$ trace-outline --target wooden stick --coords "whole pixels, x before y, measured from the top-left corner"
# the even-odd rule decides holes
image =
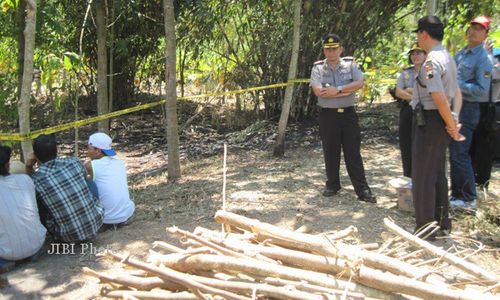
[[[295,291],[265,284],[252,283],[237,281],[228,281],[194,275],[189,275],[190,278],[202,284],[224,290],[228,290],[237,293],[243,293],[250,294],[254,291],[258,291],[258,295],[268,298],[299,300],[321,300],[323,297],[302,291]],[[98,273],[89,269],[85,269],[86,274],[99,278],[103,282],[112,282],[142,290],[146,289],[150,290],[153,288],[162,288],[176,291],[185,289],[184,286],[175,284],[171,282],[158,277],[142,278],[134,278],[134,276],[128,276],[124,275],[116,276],[112,276]]]
[[[171,252],[176,253],[180,253],[184,251],[184,249],[180,248],[162,241],[157,241],[153,242],[153,249],[157,248],[165,250]]]
[[[321,286],[310,284],[306,282],[302,281],[295,281],[272,277],[268,277],[263,280],[268,283],[279,286],[292,286],[297,289],[305,291],[312,293],[322,293],[340,296],[344,294],[343,290],[334,289],[326,288]],[[359,299],[366,299],[365,295],[361,293],[348,292],[346,296],[350,299],[354,300]]]
[[[222,254],[234,257],[246,258],[247,256],[241,253],[230,250],[219,245],[215,244],[189,232],[180,229],[175,226],[174,226],[167,228],[167,232],[177,235],[184,236],[190,239],[192,239],[201,244],[213,249],[217,252]]]
[[[358,244],[357,246],[366,250],[375,250],[379,249],[380,245],[377,243],[368,243],[364,244]]]
[[[193,294],[188,292],[171,293],[164,291],[142,291],[120,290],[109,290],[103,289],[105,290],[101,290],[101,295],[105,297],[112,298],[117,298],[122,299],[128,296],[133,296],[140,299],[145,300],[198,300],[199,298]]]
[[[166,267],[159,268],[151,264],[145,263],[135,259],[131,258],[126,255],[118,254],[108,250],[104,253],[107,255],[126,264],[154,273],[159,276],[165,279],[181,285],[186,286],[189,290],[195,294],[200,294],[200,292],[205,292],[217,295],[219,295],[231,300],[251,300],[251,298],[240,296],[233,293],[228,292],[210,287],[199,283],[191,279],[188,275]]]
[[[187,289],[182,285],[176,284],[170,281],[164,280],[158,277],[151,277],[143,278],[135,276],[125,274],[113,275],[108,274],[100,273],[88,268],[84,267],[83,272],[84,274],[98,278],[101,282],[106,283],[116,283],[125,286],[134,288],[140,290],[151,290],[155,288],[161,288],[170,290],[174,291],[183,290]]]
[[[355,226],[351,225],[348,227],[340,231],[332,233],[328,233],[320,234],[320,236],[328,236],[328,238],[332,240],[336,240],[344,238],[358,232],[358,230]]]
[[[223,178],[222,197],[222,210],[225,211],[226,211],[227,207],[226,206],[226,173],[227,169],[226,165],[227,155],[227,145],[228,144],[224,143],[223,166]],[[222,232],[225,232],[226,230],[227,229],[231,229],[228,227],[229,228],[225,228],[224,223],[222,226]],[[229,230],[227,231],[230,232]]]
[[[428,252],[439,257],[442,257],[443,260],[459,268],[464,271],[477,277],[481,279],[485,279],[495,283],[500,281],[500,277],[493,273],[487,271],[478,266],[473,264],[458,257],[448,252],[414,236],[398,226],[386,218],[385,217],[384,223],[388,229],[399,235],[404,238],[409,242],[414,245],[420,247],[424,249]]]

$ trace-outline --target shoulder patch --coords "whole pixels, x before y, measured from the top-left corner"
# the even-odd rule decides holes
[[[403,70],[407,71],[410,70],[415,68],[412,66],[410,66],[403,69]]]
[[[430,79],[434,77],[433,70],[432,61],[428,60],[427,62],[426,60],[424,67],[425,69],[426,79]]]

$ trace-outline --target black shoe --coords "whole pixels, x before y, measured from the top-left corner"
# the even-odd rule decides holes
[[[323,191],[322,196],[327,197],[331,197],[336,195],[340,189],[335,189],[327,188]]]
[[[358,198],[361,202],[362,201],[370,203],[376,203],[376,197],[372,195],[371,191],[368,187],[367,189],[364,189],[359,195],[358,193]]]

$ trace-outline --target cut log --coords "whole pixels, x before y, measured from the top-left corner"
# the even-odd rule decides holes
[[[453,289],[447,285],[438,286],[429,284],[413,279],[388,273],[373,269],[363,265],[361,261],[356,265],[342,259],[321,256],[294,250],[276,248],[250,244],[238,240],[230,239],[226,239],[223,245],[236,251],[257,251],[263,255],[282,262],[286,264],[326,273],[337,274],[343,273],[348,277],[352,277],[353,280],[366,286],[381,290],[388,292],[399,293],[415,296],[427,299],[435,298],[444,299],[476,299],[483,296],[478,293]]]
[[[225,272],[238,272],[265,277],[277,277],[291,280],[302,281],[307,281],[312,284],[334,289],[339,289],[358,292],[373,297],[388,299],[399,299],[399,297],[393,294],[361,285],[337,279],[333,276],[323,273],[273,264],[253,259],[229,258],[217,255],[203,254],[192,255],[173,254],[165,256],[157,256],[155,259],[157,264],[161,264],[184,273],[194,269],[201,270],[211,270]]]
[[[373,268],[391,272],[393,274],[406,276],[410,278],[424,278],[425,281],[435,284],[441,284],[441,280],[432,275],[431,272],[422,268],[417,268],[409,264],[381,254],[364,250],[360,248],[340,243],[335,243],[324,236],[319,236],[294,232],[282,229],[271,224],[263,223],[258,220],[249,218],[225,211],[218,211],[214,217],[217,222],[226,224],[248,230],[256,234],[257,240],[262,241],[270,240],[274,243],[284,247],[299,250],[320,254],[325,256],[345,259],[353,262],[361,260],[366,265]]]

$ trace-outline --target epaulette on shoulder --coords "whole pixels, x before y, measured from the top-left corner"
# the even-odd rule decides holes
[[[410,66],[402,69],[406,71],[409,70],[410,70],[414,68],[414,66]]]
[[[341,60],[346,61],[355,61],[353,56],[346,56],[341,58],[343,59]]]
[[[314,62],[314,65],[323,64],[324,62],[324,60],[321,60]]]

